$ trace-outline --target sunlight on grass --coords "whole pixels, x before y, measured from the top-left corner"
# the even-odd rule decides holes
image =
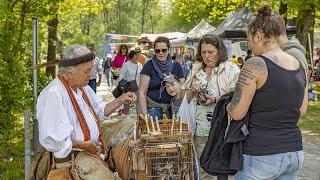
[[[308,109],[306,113],[299,121],[298,125],[304,130],[309,130],[320,135],[320,101],[315,102],[311,101],[310,103],[309,101]]]
[[[317,91],[318,97],[318,101],[309,101],[308,108],[308,109],[305,115],[303,115],[299,121],[298,125],[304,130],[307,130],[312,132],[313,133],[318,133],[316,134],[320,135],[320,99],[319,101],[320,95],[320,82],[316,82],[316,83],[311,84],[313,88]]]

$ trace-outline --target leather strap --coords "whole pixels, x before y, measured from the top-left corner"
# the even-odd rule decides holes
[[[95,112],[91,102],[90,101],[89,97],[88,96],[84,90],[85,89],[81,88],[80,89],[82,92],[82,96],[85,101],[89,107],[89,109],[92,114],[99,129],[99,140],[103,146],[103,153],[104,153],[108,152],[108,148],[109,149],[105,143],[106,141],[104,131],[103,125],[100,121],[96,113]]]
[[[71,88],[68,84],[67,82],[62,75],[58,75],[59,80],[60,80],[66,89],[73,106],[73,107],[75,111],[80,124],[80,126],[82,130],[84,136],[84,140],[87,141],[91,139],[90,134],[90,130],[85,119],[83,114],[75,98]]]

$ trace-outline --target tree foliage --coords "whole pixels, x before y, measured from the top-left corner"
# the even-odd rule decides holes
[[[17,149],[21,150],[21,145],[23,145],[23,126],[21,126],[21,118],[25,109],[32,107],[32,101],[31,72],[31,39],[31,25],[32,17],[36,16],[40,13],[45,16],[49,14],[48,11],[45,11],[48,2],[31,1],[21,0],[12,1],[8,0],[1,0],[0,3],[0,77],[0,105],[0,154],[1,162],[5,161],[7,157],[13,156],[20,159],[23,152],[15,150]],[[2,165],[0,168],[0,178],[7,173],[6,169],[2,169]],[[34,5],[42,8],[37,9]],[[15,175],[19,178],[19,173]]]
[[[39,21],[39,58],[40,62],[47,60],[46,55],[51,53],[49,45],[56,51],[51,54],[53,58],[58,58],[66,46],[75,43],[85,44],[89,42],[95,43],[98,55],[102,55],[105,41],[105,34],[110,33],[136,35],[143,33],[158,33],[178,31],[187,32],[203,19],[216,26],[233,10],[243,7],[249,7],[254,13],[261,3],[268,3],[277,11],[282,3],[288,8],[283,13],[290,18],[298,17],[298,36],[302,44],[306,46],[307,32],[313,33],[315,26],[319,28],[320,7],[318,0],[307,0],[303,1],[289,0],[256,1],[252,0],[13,0],[0,0],[0,116],[0,158],[5,158],[12,155],[21,158],[22,152],[21,148],[17,148],[17,144],[22,145],[23,129],[21,118],[25,109],[32,107],[33,100],[32,93],[32,76],[31,72],[32,56],[32,18],[36,17]],[[40,69],[39,74],[39,91],[51,80],[45,73],[45,69]],[[49,35],[52,20],[56,20],[56,37]],[[0,163],[0,180],[6,173]],[[14,179],[20,179],[20,174],[16,174]],[[15,149],[19,149],[19,152],[13,153]],[[9,146],[2,145],[9,144]]]

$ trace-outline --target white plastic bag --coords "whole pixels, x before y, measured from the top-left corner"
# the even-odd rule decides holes
[[[177,116],[181,118],[182,122],[187,123],[188,123],[189,127],[189,131],[190,129],[193,133],[194,134],[196,130],[196,128],[195,115],[194,110],[191,103],[188,103],[187,98],[187,93],[186,93],[182,101],[178,111]]]

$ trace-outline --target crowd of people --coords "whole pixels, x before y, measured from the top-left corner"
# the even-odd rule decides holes
[[[76,156],[76,168],[79,176],[84,179],[112,179],[116,176],[105,166],[105,151],[99,122],[109,117],[111,113],[117,109],[119,114],[130,117],[130,107],[135,104],[137,114],[148,114],[153,117],[161,119],[164,114],[171,118],[179,114],[179,110],[185,97],[192,113],[195,126],[194,132],[195,178],[203,180],[214,178],[208,172],[204,171],[202,154],[207,146],[208,139],[215,135],[212,125],[217,115],[215,109],[221,106],[220,100],[231,94],[230,102],[226,104],[225,121],[229,124],[223,132],[227,134],[230,122],[242,121],[247,117],[248,123],[246,127],[249,133],[245,140],[241,141],[243,148],[241,152],[241,167],[235,175],[235,180],[276,179],[296,179],[298,171],[303,163],[303,150],[301,133],[297,123],[301,115],[306,112],[308,97],[308,81],[311,76],[320,75],[320,62],[317,60],[317,71],[308,76],[309,70],[305,55],[305,50],[296,39],[288,39],[283,18],[272,10],[269,6],[265,5],[258,10],[257,15],[250,21],[247,31],[247,36],[251,49],[247,57],[243,60],[235,57],[228,59],[226,48],[221,38],[215,35],[207,35],[201,38],[194,60],[189,53],[184,53],[182,63],[175,61],[170,53],[170,40],[165,37],[158,37],[154,43],[154,55],[149,59],[141,53],[140,47],[132,47],[122,44],[114,58],[109,53],[99,62],[95,54],[93,45],[84,46],[76,44],[67,48],[59,65],[59,76],[52,81],[40,94],[37,104],[37,118],[39,122],[40,143],[48,151],[53,153],[57,168],[70,167],[71,154]],[[122,94],[107,105],[96,93],[96,87],[100,85],[103,72],[106,78],[108,87],[111,91],[125,80],[126,84]],[[215,173],[219,180],[228,179],[228,174],[222,173]],[[96,165],[94,169],[87,168],[88,162]],[[320,48],[318,56],[320,60]]]

